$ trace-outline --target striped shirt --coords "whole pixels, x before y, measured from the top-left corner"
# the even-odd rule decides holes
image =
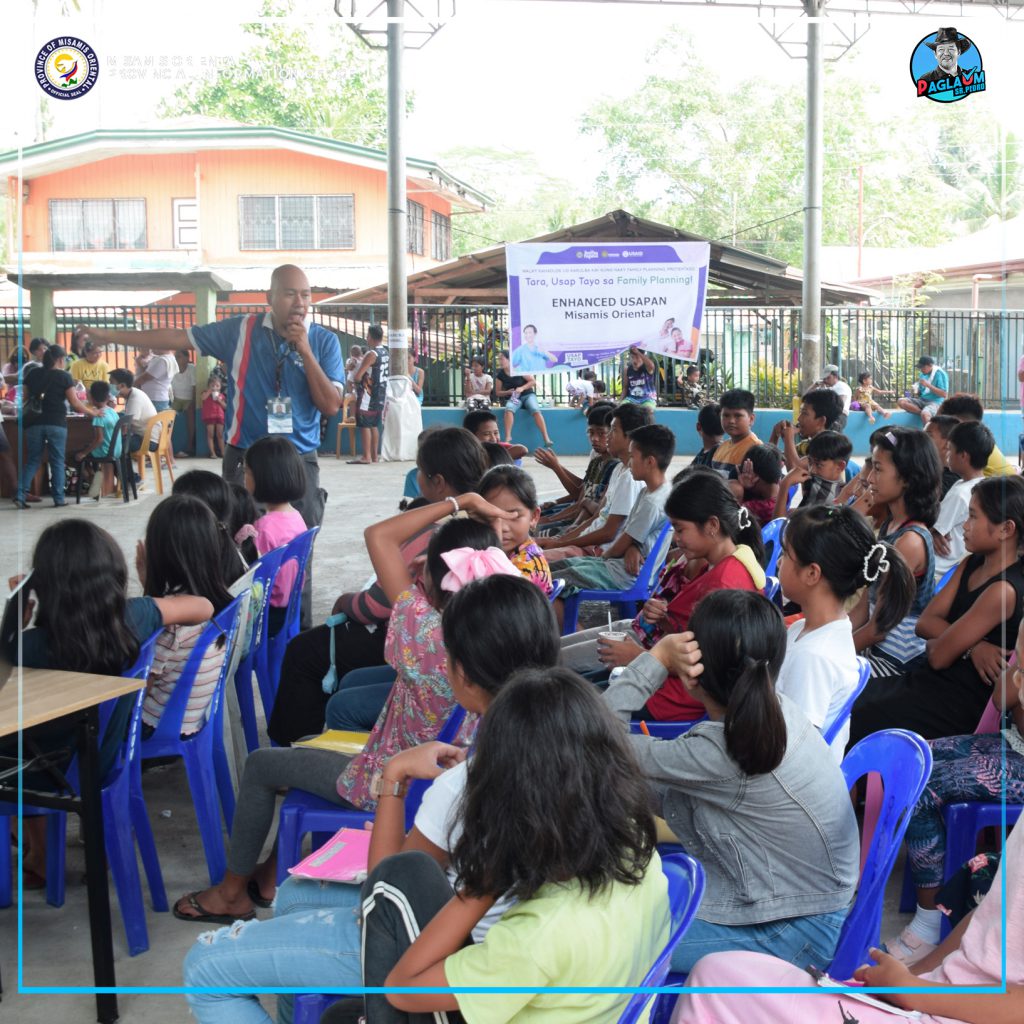
[[[925,544],[927,561],[923,573],[916,577],[917,592],[909,612],[900,623],[872,648],[905,665],[926,651],[926,640],[916,635],[916,627],[918,618],[934,594],[934,579],[935,569],[933,541],[930,531],[920,523],[907,522],[891,533],[886,532],[891,526],[891,522],[886,522],[880,530],[879,540],[895,545],[899,538],[909,532],[916,533]],[[870,614],[874,614],[877,592],[881,581],[877,581],[870,586],[869,599]]]
[[[143,704],[142,717],[145,724],[156,727],[185,667],[195,645],[208,623],[196,625],[174,625],[166,627],[157,639],[152,667]],[[205,722],[207,710],[215,690],[224,659],[224,645],[222,641],[216,641],[208,647],[202,659],[189,696],[180,731],[182,736],[197,732]]]
[[[228,369],[225,439],[228,444],[245,449],[268,433],[267,402],[278,395],[290,396],[293,429],[291,439],[300,453],[316,450],[320,444],[320,411],[314,403],[301,359],[274,330],[271,313],[261,316],[247,315],[191,328],[187,331],[191,345],[200,353],[223,361]],[[309,341],[316,360],[327,377],[343,395],[345,375],[338,338],[332,332],[317,324],[308,326]]]

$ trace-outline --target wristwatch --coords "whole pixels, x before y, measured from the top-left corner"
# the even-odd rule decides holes
[[[383,772],[378,772],[372,777],[370,788],[371,796],[376,799],[387,796],[402,798],[406,795],[407,789],[406,783],[385,778]]]

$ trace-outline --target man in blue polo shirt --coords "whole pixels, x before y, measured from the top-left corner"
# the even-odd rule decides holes
[[[320,441],[320,416],[333,416],[341,407],[345,376],[338,339],[331,331],[310,321],[311,289],[305,273],[295,265],[282,265],[273,270],[267,300],[270,310],[264,314],[241,316],[184,330],[168,328],[131,332],[79,327],[75,336],[84,340],[88,337],[102,345],[125,344],[155,349],[186,350],[190,348],[224,362],[228,369],[223,477],[230,482],[242,483],[244,450],[269,432],[286,434],[301,455],[308,475],[305,497],[293,503],[309,527],[322,523],[326,493],[320,488],[317,451]],[[307,601],[303,600],[303,620],[307,619]]]

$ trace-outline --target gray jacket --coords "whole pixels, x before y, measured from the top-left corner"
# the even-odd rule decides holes
[[[706,873],[706,891],[696,917],[715,924],[746,925],[833,912],[846,908],[852,902],[858,877],[860,844],[857,823],[841,770],[818,732],[794,702],[779,696],[789,737],[783,762],[771,773],[750,777],[727,755],[723,722],[703,722],[675,740],[660,740],[641,735],[630,735],[635,755],[659,797],[663,816],[688,853],[700,861]],[[641,654],[604,693],[605,702],[624,724],[662,684],[668,672],[650,653]]]

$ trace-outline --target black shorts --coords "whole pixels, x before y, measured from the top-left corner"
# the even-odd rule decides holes
[[[5,431],[3,429],[2,425],[0,425],[0,453],[4,453],[10,451],[10,445],[7,439]]]
[[[380,428],[382,424],[382,419],[383,407],[365,409],[357,409],[355,418],[357,426],[364,429]]]

